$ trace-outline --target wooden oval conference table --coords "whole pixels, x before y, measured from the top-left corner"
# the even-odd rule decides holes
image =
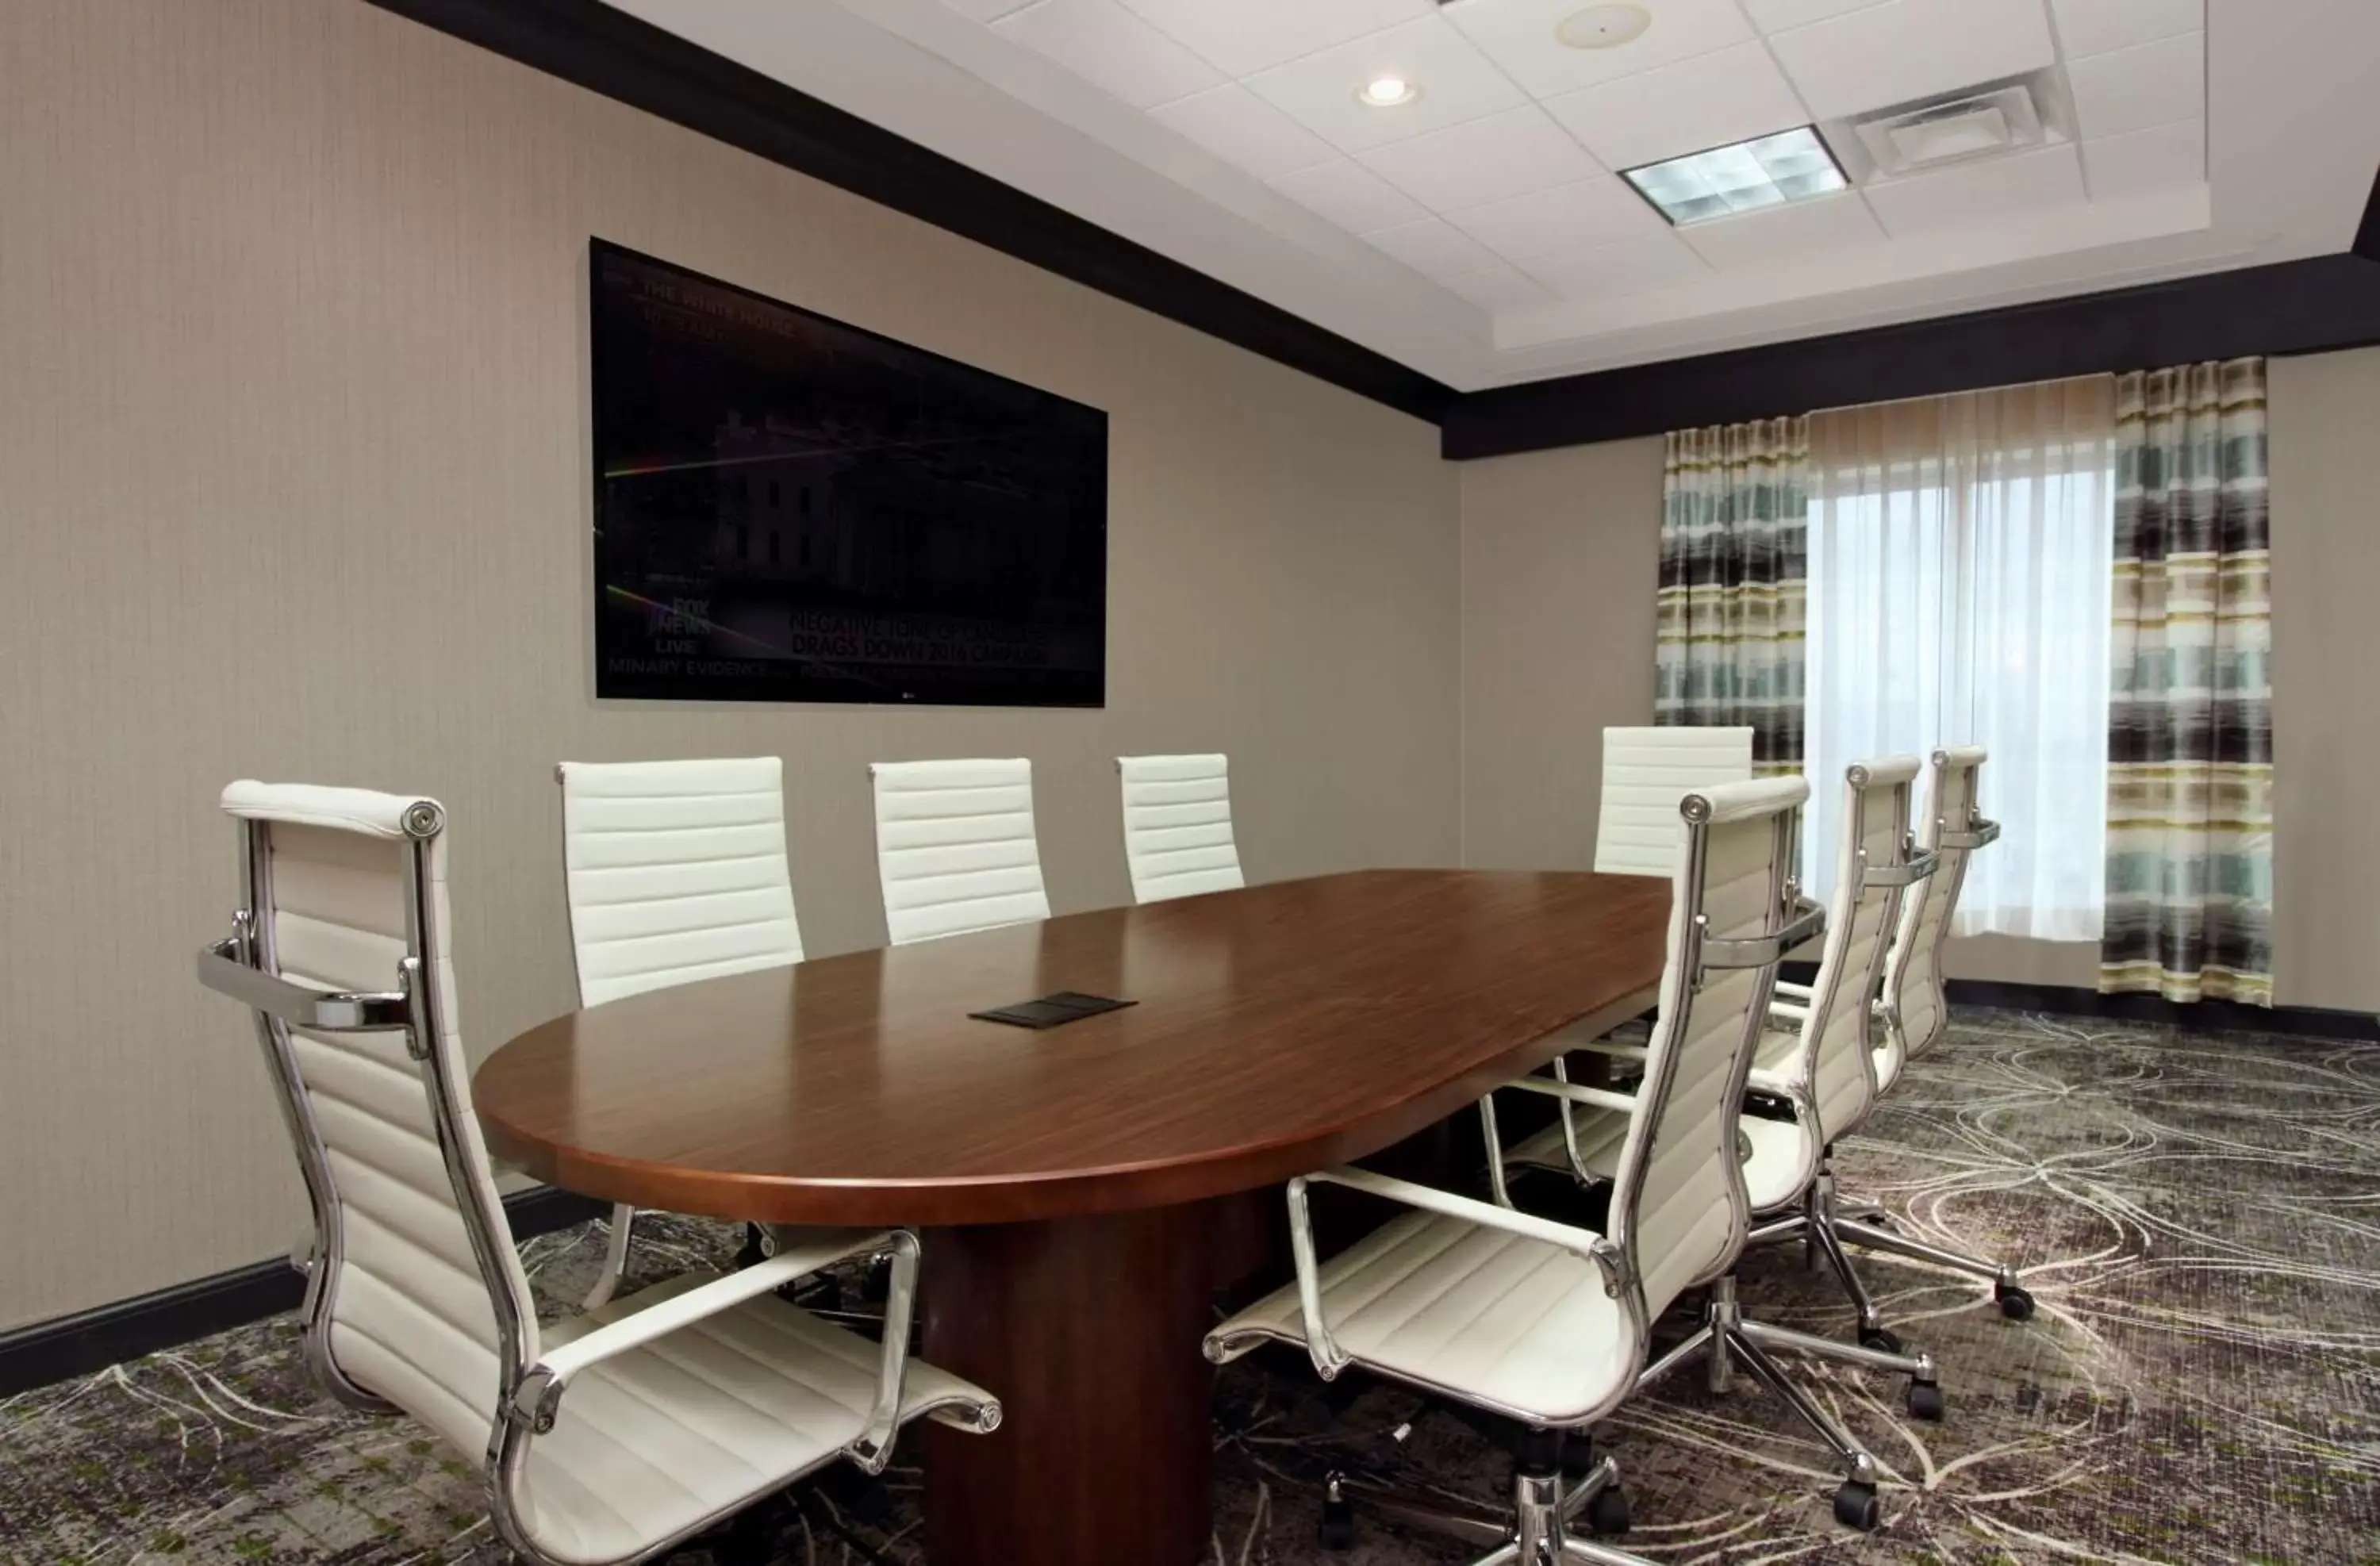
[[[475,1075],[476,1103],[495,1151],[556,1186],[646,1208],[788,1224],[914,1226],[923,1232],[925,1356],[1000,1396],[1005,1422],[990,1437],[927,1427],[927,1548],[933,1566],[1186,1566],[1206,1557],[1210,1528],[1210,1378],[1200,1349],[1215,1291],[1255,1265],[1245,1217],[1291,1175],[1378,1151],[1468,1106],[1495,1083],[1553,1058],[1552,1031],[1575,1021],[1614,1025],[1652,1004],[1662,967],[1670,892],[1665,880],[1579,874],[1370,870],[1081,915],[658,989],[554,1019],[500,1048]],[[969,1018],[968,1014],[1064,990],[1129,999],[1131,1007],[1038,1032]]]

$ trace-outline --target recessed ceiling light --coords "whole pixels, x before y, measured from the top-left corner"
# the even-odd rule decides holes
[[[1845,190],[1849,183],[1833,155],[1813,127],[1805,127],[1621,172],[1626,179],[1675,225],[1684,225]]]
[[[1402,76],[1384,74],[1366,82],[1356,93],[1359,101],[1368,106],[1378,108],[1393,107],[1410,103],[1419,95],[1419,88]]]
[[[1604,49],[1621,46],[1643,35],[1651,27],[1652,16],[1644,6],[1633,4],[1604,4],[1587,6],[1565,18],[1555,30],[1560,42],[1570,47],[1583,49]]]

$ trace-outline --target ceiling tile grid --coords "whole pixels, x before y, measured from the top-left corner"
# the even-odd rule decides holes
[[[1426,205],[1440,213],[1592,178],[1605,170],[1542,109],[1532,103],[1364,152],[1359,161]]]
[[[1595,299],[1826,257],[1870,254],[1899,238],[2070,212],[2200,185],[2205,180],[2205,0],[1640,0],[1648,26],[1628,37],[1624,6],[1599,9],[1592,33],[1565,28],[1591,0],[942,0],[950,8],[1071,73],[1489,313],[1560,299]],[[1673,228],[1619,176],[1621,171],[1813,124],[1842,153],[1853,116],[2019,78],[2037,84],[2051,129],[2046,145],[1888,178],[1854,155],[1852,191]],[[1364,101],[1366,86],[1386,77],[1411,86],[1405,101],[1383,107]]]
[[[1766,45],[1756,41],[1731,45],[1678,63],[1646,70],[1548,100],[1548,111],[1610,169],[1634,167],[1806,124],[1811,118]]]

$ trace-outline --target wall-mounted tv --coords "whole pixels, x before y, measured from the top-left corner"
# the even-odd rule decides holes
[[[1105,699],[1107,417],[1102,411],[596,239],[591,246],[596,695],[608,698],[1099,707]]]

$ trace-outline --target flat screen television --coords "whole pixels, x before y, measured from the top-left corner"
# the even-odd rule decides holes
[[[596,695],[606,698],[1099,707],[1104,701],[1106,595],[1106,414],[1092,407],[599,240],[590,245]]]

